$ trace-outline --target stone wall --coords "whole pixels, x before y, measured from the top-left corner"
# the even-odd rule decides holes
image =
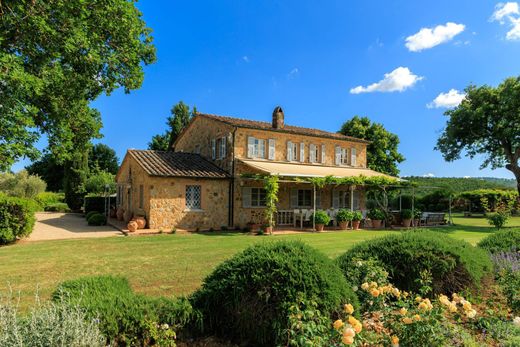
[[[135,214],[145,215],[149,228],[170,230],[174,227],[191,230],[213,228],[218,229],[224,226],[228,226],[229,200],[229,179],[198,179],[175,177],[150,177],[135,161],[132,157],[126,155],[117,178],[117,183],[125,187],[125,197],[123,201],[123,207],[130,210]],[[201,185],[201,211],[186,211],[185,195],[187,185]],[[143,185],[143,208],[139,208],[139,185]],[[128,177],[131,171],[132,179],[129,187]]]

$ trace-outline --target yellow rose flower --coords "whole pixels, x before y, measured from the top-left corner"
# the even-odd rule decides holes
[[[352,314],[354,311],[354,307],[350,304],[345,304],[344,307],[344,311],[348,314]]]
[[[413,320],[412,319],[408,317],[404,317],[403,319],[402,317],[402,322],[406,324],[412,324],[413,322]]]
[[[339,330],[344,324],[342,320],[341,319],[337,319],[339,320],[336,320],[333,324],[334,329]]]
[[[347,336],[343,335],[342,338],[342,342],[346,345],[350,345],[354,343],[354,338],[351,336]]]
[[[348,319],[348,323],[353,326],[360,323],[355,317],[351,316],[349,316]]]
[[[428,307],[426,303],[425,302],[421,302],[418,306],[418,309],[422,311],[424,311],[428,310]]]
[[[358,324],[355,324],[353,327],[353,328],[356,333],[360,333],[362,330],[362,324],[358,322]]]
[[[374,288],[370,291],[370,294],[374,297],[378,297],[380,295],[380,291],[378,289]]]
[[[354,329],[350,328],[345,328],[343,332],[343,336],[347,336],[354,337],[356,333]]]
[[[413,320],[418,321],[422,320],[421,319],[421,316],[417,314],[413,316]]]
[[[475,317],[477,313],[476,310],[472,309],[470,311],[469,309],[466,313],[466,316],[471,319]]]
[[[470,311],[472,308],[472,306],[470,302],[466,301],[464,301],[463,304],[463,309],[466,311]]]
[[[447,306],[451,305],[450,304],[450,302],[447,296],[445,295],[440,295],[439,298],[439,302],[444,305]]]
[[[422,297],[421,296],[417,296],[415,299],[415,300],[416,303],[420,303],[422,301]]]
[[[367,290],[369,288],[369,284],[365,282],[365,283],[362,284],[361,287],[363,290]]]
[[[398,337],[394,335],[394,336],[391,337],[391,342],[393,347],[395,347],[399,346],[399,339]]]
[[[401,294],[399,289],[395,288],[392,289],[392,293],[395,297],[399,298]]]
[[[407,314],[408,310],[407,309],[403,307],[403,308],[400,309],[399,312],[402,316],[403,314],[403,316]]]
[[[370,287],[373,288],[377,288],[378,286],[379,285],[375,282],[374,281],[370,282]]]
[[[453,313],[457,312],[457,307],[455,303],[450,303],[448,307],[450,312]]]

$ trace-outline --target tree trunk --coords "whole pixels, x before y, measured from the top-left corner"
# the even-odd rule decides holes
[[[506,169],[510,170],[515,176],[517,183],[517,190],[520,198],[520,167],[516,164],[508,164],[507,166],[506,164]]]

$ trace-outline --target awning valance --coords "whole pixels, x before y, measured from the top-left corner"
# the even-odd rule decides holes
[[[396,179],[396,177],[377,172],[373,170],[364,168],[358,168],[338,166],[329,166],[289,163],[271,162],[267,161],[249,160],[240,160],[246,165],[265,174],[276,175],[283,177],[326,177],[330,176],[338,178],[353,177],[363,176],[366,177],[383,177]]]

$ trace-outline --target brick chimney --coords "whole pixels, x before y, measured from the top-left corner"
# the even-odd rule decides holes
[[[282,129],[284,126],[284,114],[282,108],[279,106],[277,106],[274,110],[272,116],[272,127],[278,129]]]

